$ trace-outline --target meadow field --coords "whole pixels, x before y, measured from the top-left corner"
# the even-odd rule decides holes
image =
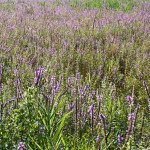
[[[0,0],[0,150],[101,150],[135,150],[150,149],[150,45],[150,0],[44,0]]]

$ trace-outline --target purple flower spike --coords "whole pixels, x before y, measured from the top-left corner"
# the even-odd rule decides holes
[[[49,103],[50,99],[50,98],[47,94],[46,99]]]
[[[26,148],[22,142],[19,142],[18,146],[18,150],[19,149],[23,148],[21,149],[26,150]]]
[[[92,95],[95,95],[96,92],[93,90]]]
[[[76,89],[74,89],[76,88],[72,89],[72,94],[75,95],[76,93]]]
[[[139,77],[141,80],[142,75],[140,71],[139,72]]]
[[[4,88],[3,87],[3,83],[0,83],[0,89]]]
[[[105,121],[105,116],[102,114],[100,114],[100,118],[104,124]]]
[[[114,96],[111,96],[111,100],[113,101],[114,100]]]
[[[150,97],[148,100],[148,104],[149,110],[150,112]]]
[[[102,100],[101,95],[98,96],[98,100],[101,104]]]
[[[146,87],[147,86],[145,81],[143,81],[143,86]]]
[[[51,81],[50,85],[53,86],[55,85],[56,76],[54,74],[51,79]]]
[[[63,84],[62,83],[62,78],[63,80],[62,74],[59,81],[59,85]]]
[[[118,143],[120,146],[124,138],[119,135],[118,136]]]
[[[117,68],[113,68],[115,69],[113,70],[116,75]]]
[[[103,69],[101,65],[100,67],[99,76],[101,77],[103,73],[103,70],[101,69]]]
[[[0,65],[0,78],[2,74],[2,65]]]
[[[79,73],[77,73],[76,75],[76,79],[77,81],[80,77]]]
[[[84,87],[80,86],[79,95],[80,98],[83,98],[83,88]]]
[[[128,121],[129,120],[134,121],[135,117],[134,118],[134,113],[129,113]]]
[[[77,85],[78,79],[80,78],[80,74],[78,73],[76,73],[75,81],[75,85]]]
[[[17,69],[14,71],[15,76],[18,76],[18,72],[19,73]]]
[[[129,94],[127,97],[127,100],[131,103],[132,102],[132,98]]]
[[[72,81],[70,76],[68,79],[68,88],[69,88],[73,87],[71,85]]]
[[[41,84],[42,76],[45,70],[44,68],[40,68],[35,70],[35,74],[34,83],[39,86]],[[18,75],[17,74],[17,76],[18,76]]]
[[[0,95],[2,93],[3,85],[3,83],[0,83]]]
[[[85,91],[86,90],[90,91],[90,88],[88,83],[85,87]]]
[[[99,136],[97,136],[96,142],[99,143],[100,139],[99,140]]]
[[[150,97],[149,90],[148,92],[148,87],[145,81],[143,81],[143,86],[144,86],[147,93],[148,97]]]
[[[92,113],[93,112],[95,107],[94,106],[93,104],[92,104],[89,109],[89,112]]]

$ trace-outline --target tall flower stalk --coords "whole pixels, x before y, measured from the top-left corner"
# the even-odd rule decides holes
[[[103,124],[104,128],[104,132],[105,142],[107,146],[107,140],[106,129],[105,116],[102,114],[100,114],[100,118]]]
[[[91,129],[93,135],[93,131],[94,121],[94,111],[95,107],[94,104],[92,104],[89,109],[89,110],[91,117]]]
[[[98,98],[98,115],[99,117],[100,109],[102,101],[101,95],[99,95]]]

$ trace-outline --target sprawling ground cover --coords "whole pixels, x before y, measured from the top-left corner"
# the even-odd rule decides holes
[[[146,1],[111,1],[107,0],[101,2],[92,0],[86,1],[44,1],[40,0],[32,1],[10,1],[2,0],[0,4],[0,105],[0,149],[5,150],[16,149],[19,147],[25,149],[52,149],[82,149],[146,149],[150,148],[150,93],[149,89],[150,83],[150,3]]]

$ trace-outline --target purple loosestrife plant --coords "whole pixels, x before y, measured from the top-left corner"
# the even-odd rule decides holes
[[[100,137],[98,136],[97,135],[96,142],[98,146],[98,150],[100,150]]]
[[[114,73],[115,75],[117,71],[117,68],[115,68],[113,69]]]
[[[19,71],[16,69],[14,70],[14,74],[17,78],[18,76]]]
[[[98,99],[97,97],[98,101],[98,115],[99,117],[100,109],[102,101],[101,95],[98,95]]]
[[[148,100],[148,104],[149,110],[150,112],[150,97]]]
[[[55,87],[57,88],[55,88],[58,93],[60,90],[60,89],[62,82],[62,74],[61,76],[58,83],[57,82]]]
[[[134,101],[133,97],[129,96],[127,96],[127,100],[129,101],[130,105],[130,112],[128,118],[129,122],[128,129],[126,131],[126,143],[128,141],[130,133],[133,131],[134,133],[134,129],[135,117],[133,111],[132,113],[133,109],[132,111],[133,107],[133,101],[134,103],[133,99]]]
[[[97,136],[96,141],[99,145],[100,140],[99,136]]]
[[[142,79],[142,75],[140,71],[139,72],[139,79],[141,80]]]
[[[90,115],[90,121],[92,120],[92,116],[88,112],[89,104],[96,104],[98,111],[94,110],[94,112],[98,118],[101,113],[101,108],[102,100],[100,95],[91,94],[92,90],[99,91],[103,88],[100,80],[104,76],[106,77],[106,86],[111,82],[116,81],[116,93],[118,101],[113,101],[113,95],[111,98],[111,104],[115,103],[121,111],[126,111],[126,103],[119,103],[120,95],[125,95],[127,88],[131,85],[130,81],[132,77],[141,80],[148,81],[148,76],[150,73],[149,67],[145,69],[142,67],[148,64],[150,53],[148,46],[149,44],[147,39],[149,35],[149,2],[144,3],[145,0],[138,6],[136,5],[130,12],[125,12],[121,10],[117,11],[110,9],[106,2],[102,7],[101,11],[93,9],[80,9],[77,11],[68,6],[68,0],[64,0],[59,6],[49,6],[49,0],[44,2],[44,7],[42,6],[43,0],[35,0],[32,4],[29,0],[22,2],[24,0],[11,0],[15,3],[8,10],[2,7],[2,11],[0,11],[0,26],[2,27],[0,30],[0,62],[4,64],[3,69],[0,64],[0,92],[1,90],[2,82],[4,85],[3,92],[0,96],[0,101],[6,101],[14,95],[18,100],[19,96],[15,94],[20,92],[19,86],[24,88],[25,92],[29,86],[30,88],[34,69],[41,65],[45,66],[47,69],[45,75],[52,73],[58,76],[60,73],[68,75],[74,75],[74,69],[78,67],[75,77],[75,81],[71,82],[65,78],[63,84],[64,87],[68,87],[70,92],[68,91],[64,98],[69,99],[65,104],[64,108],[69,104],[69,109],[73,108],[74,113],[72,116],[75,121],[76,118],[76,127],[80,127],[73,132],[77,134],[84,123],[87,126],[88,117],[86,116]],[[34,86],[37,85],[34,89],[39,89],[35,98],[39,98],[40,103],[40,93],[50,96],[46,98],[46,102],[51,102],[62,89],[60,89],[61,82],[61,78],[59,83],[56,82],[56,77],[52,78],[50,89],[49,86],[50,79],[42,88],[41,80],[43,84],[42,73],[36,69],[34,77]],[[126,120],[125,121],[129,122],[138,116],[132,110],[133,100],[131,96],[129,96],[130,111],[128,112],[130,121]],[[121,65],[118,58],[123,58],[125,66],[125,73],[121,74],[120,69]],[[83,85],[90,80],[90,85],[93,86],[91,90],[87,87],[82,93],[81,83]],[[17,67],[15,80],[11,73],[12,69]],[[105,110],[105,114],[110,113],[111,120],[116,114],[115,112],[113,116],[109,110]],[[144,88],[148,94],[148,83],[145,82]],[[123,86],[124,90],[120,89],[121,82],[127,83]],[[89,73],[95,73],[95,78],[88,76]],[[140,74],[131,74],[135,71],[141,71],[142,75],[138,72]],[[79,83],[79,74],[83,75],[83,70],[85,72]],[[12,84],[15,81],[17,89],[15,91]],[[107,107],[107,102],[103,101],[104,109]],[[109,140],[109,133],[113,131],[108,129],[107,136]],[[137,98],[142,97],[140,92],[136,95]],[[61,116],[67,110],[60,110]],[[107,123],[104,117],[103,120],[102,126]],[[135,68],[130,67],[129,64],[133,65],[136,61]],[[7,0],[0,0],[5,3],[7,9]],[[149,96],[147,106],[150,108]],[[108,128],[111,126],[111,121],[109,121]],[[22,83],[19,83],[18,79],[22,79]],[[145,103],[143,102],[141,107],[145,107]],[[71,88],[74,82],[75,82],[75,87]],[[126,7],[126,3],[120,7]],[[24,69],[24,75],[20,74]],[[106,93],[110,89],[105,88]],[[136,94],[140,89],[136,88]],[[113,146],[117,146],[117,144],[113,142]],[[117,135],[118,130],[114,130],[117,132],[113,135]],[[20,127],[18,123],[18,134]],[[39,144],[44,142],[38,140]],[[140,122],[136,121],[139,127]],[[113,72],[109,72],[111,67]],[[93,96],[92,100],[88,97]],[[121,115],[117,120],[120,121]],[[69,128],[65,131],[70,132]],[[130,51],[131,49],[135,49],[135,51]],[[134,80],[136,86],[137,80]],[[35,140],[38,139],[35,134]],[[86,149],[92,149],[90,146]],[[9,134],[8,139],[12,136]],[[112,63],[108,62],[112,59]],[[26,96],[21,100],[25,100]],[[6,121],[10,121],[8,117]],[[81,126],[77,126],[79,122]],[[43,137],[43,141],[47,140]],[[111,145],[108,149],[112,146],[111,142],[109,141]],[[6,106],[9,110],[9,105]],[[63,140],[66,140],[65,135]],[[106,124],[104,130],[106,131]],[[101,88],[96,89],[98,86]],[[67,120],[66,124],[68,124],[68,119]],[[99,86],[97,84],[100,81]],[[97,137],[100,139],[103,137]],[[8,140],[4,144],[8,143]],[[13,137],[11,140],[14,141]],[[136,128],[134,128],[136,133]]]
[[[2,65],[0,65],[0,81],[2,77]]]
[[[111,100],[114,101],[115,97],[113,96],[111,96]]]
[[[101,112],[100,117],[100,118],[104,126],[105,141],[105,142],[107,146],[107,141],[106,130],[105,117]]]
[[[103,124],[105,125],[105,116],[102,114],[100,114],[100,118]]]
[[[75,80],[75,87],[76,91],[75,89],[76,94],[75,101],[75,126],[76,134],[76,138],[77,140],[78,127],[77,128],[78,124],[78,101],[77,96],[78,84],[77,86],[78,80],[80,76],[78,72],[78,69],[76,75]],[[80,122],[79,121],[79,123],[80,123]]]
[[[59,85],[63,84],[62,83],[63,75],[62,77],[62,75],[60,76]]]
[[[134,121],[133,126],[134,127],[136,126],[136,122],[138,117],[138,114],[140,106],[138,102],[136,110],[135,117]],[[136,132],[135,127],[134,129],[133,127],[133,132],[134,140],[135,142],[135,134]]]
[[[17,96],[16,94],[17,99],[16,106],[18,105],[18,102],[21,97],[21,85],[22,81],[23,80],[19,79],[19,74],[18,76],[19,72],[16,68],[14,72],[14,73],[16,77],[16,82],[15,80],[14,85],[18,86],[17,87]]]
[[[72,110],[74,106],[72,105],[68,105],[68,110]]]
[[[59,92],[60,88],[60,87],[59,83],[56,83],[54,87],[55,90]]]
[[[103,68],[104,67],[100,66],[99,76],[101,77],[103,73]]]
[[[17,81],[17,99],[20,99],[21,97],[21,85],[22,81],[23,80],[19,79]]]
[[[81,84],[79,92],[79,96],[82,101],[83,97],[83,86]]]
[[[143,81],[143,86],[146,87],[147,85],[145,81]]]
[[[128,120],[134,122],[135,117],[134,119],[134,113],[129,113],[129,115]]]
[[[72,92],[73,95],[76,95],[76,89],[74,87],[71,92]]]
[[[124,138],[119,135],[118,136],[118,145],[120,146]]]
[[[91,125],[92,133],[93,135],[93,131],[94,119],[94,111],[95,107],[94,104],[92,104],[89,109],[89,110],[91,117]]]
[[[50,84],[53,88],[55,86],[56,78],[56,76],[54,74],[51,79],[51,82]]]
[[[79,90],[79,94],[80,100],[79,104],[80,108],[79,106],[80,116],[80,120],[81,118],[82,114],[81,116],[82,112],[82,106],[83,100],[83,96],[84,92],[83,94],[84,90],[83,92],[83,86],[81,85]]]
[[[143,108],[142,115],[142,121],[141,126],[140,133],[139,136],[140,134],[139,139],[138,143],[140,144],[141,143],[141,139],[142,137],[144,124],[145,112],[145,108]]]
[[[86,84],[85,88],[85,92],[87,90],[89,93],[90,91],[90,89],[89,84]]]
[[[148,87],[145,81],[143,81],[143,86],[144,86],[148,96],[150,99],[150,93],[149,95]]]
[[[50,102],[50,100],[51,100],[49,96],[47,94],[46,99],[46,103]]]
[[[90,111],[91,118],[94,117],[94,111],[95,107],[93,103],[89,108],[89,113]]]
[[[2,93],[3,85],[3,83],[0,83],[0,95]]]
[[[96,92],[94,91],[96,90],[93,90],[90,96],[91,101]]]
[[[78,73],[76,73],[75,81],[75,85],[77,85],[78,79],[80,78],[80,74]]]
[[[23,143],[21,142],[19,142],[18,146],[18,150],[19,149],[27,150]]]
[[[71,85],[72,83],[71,77],[68,77],[68,88],[71,88],[73,86]]]
[[[127,99],[131,105],[132,101],[133,102],[132,96],[128,95],[127,98]]]
[[[52,99],[52,106],[54,104],[54,100],[56,91],[55,88],[53,88],[51,93]]]
[[[41,84],[42,79],[43,75],[43,74],[45,70],[44,68],[40,67],[40,68],[35,70],[35,74],[34,83],[36,86],[40,86]]]
[[[101,95],[98,95],[98,100],[100,104],[102,101]]]

